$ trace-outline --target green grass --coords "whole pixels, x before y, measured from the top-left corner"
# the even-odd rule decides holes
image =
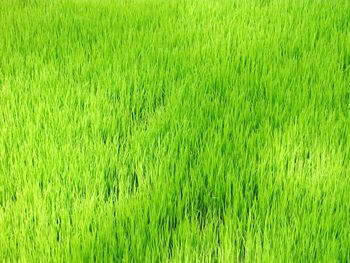
[[[344,262],[350,259],[350,2],[346,0],[187,0],[52,0],[0,0],[0,261],[57,262],[103,261],[132,262]]]

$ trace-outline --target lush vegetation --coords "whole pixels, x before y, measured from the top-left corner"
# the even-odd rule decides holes
[[[38,262],[46,261],[203,262],[344,262],[350,258],[350,6],[349,0],[326,1],[316,0],[187,0],[100,0],[1,0],[0,7],[0,261],[8,260]]]

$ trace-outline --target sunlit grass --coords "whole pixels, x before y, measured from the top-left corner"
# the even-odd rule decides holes
[[[346,262],[350,257],[350,32],[350,5],[348,1],[270,0],[169,1],[153,0],[120,1],[76,0],[2,0],[0,4],[0,260],[77,262],[81,261],[170,262]]]

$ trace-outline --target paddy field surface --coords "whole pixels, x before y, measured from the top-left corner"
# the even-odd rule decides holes
[[[350,2],[346,0],[168,0],[0,0],[0,261],[39,262],[325,262],[347,262],[350,258]]]

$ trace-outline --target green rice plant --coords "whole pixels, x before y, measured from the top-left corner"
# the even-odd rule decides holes
[[[348,0],[329,1],[323,0],[169,0],[2,0],[0,4],[0,261],[49,262],[346,262],[350,259],[350,5]]]

